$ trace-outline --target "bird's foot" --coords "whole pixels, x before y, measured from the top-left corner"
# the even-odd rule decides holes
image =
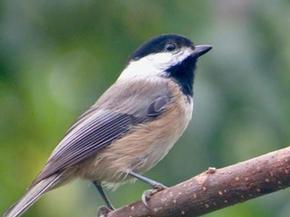
[[[102,206],[98,208],[97,216],[100,217],[107,217],[108,213],[114,210],[115,209],[111,209],[105,206]]]
[[[167,188],[168,187],[160,183],[155,183],[157,184],[154,184],[152,189],[147,190],[143,192],[142,197],[143,198],[141,198],[144,205],[148,208],[149,208],[148,202],[152,196],[158,192],[159,192]]]

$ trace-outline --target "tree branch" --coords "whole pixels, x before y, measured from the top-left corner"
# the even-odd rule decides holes
[[[157,193],[151,197],[148,203],[150,208],[146,208],[141,201],[136,202],[108,213],[106,217],[170,217],[191,216],[189,217],[199,216],[235,204],[276,191],[290,186],[290,147],[282,149],[252,159],[219,169],[210,168],[206,171],[186,181]]]

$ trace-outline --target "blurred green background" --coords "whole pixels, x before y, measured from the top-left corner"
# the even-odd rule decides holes
[[[130,53],[141,43],[150,37],[163,33],[179,33],[187,36],[197,43],[213,44],[214,49],[200,60],[195,83],[195,108],[192,121],[184,135],[165,159],[146,175],[160,181],[169,186],[186,179],[206,169],[210,166],[221,167],[287,146],[290,142],[290,1],[286,0],[245,0],[193,1],[149,0],[145,1],[115,0],[107,1],[85,0],[48,0],[1,0],[0,5],[0,214],[19,198],[44,164],[50,153],[69,127],[81,112],[85,111],[116,79],[124,66]],[[25,215],[47,217],[52,216],[89,217],[96,216],[97,207],[103,203],[92,185],[85,181],[78,181],[47,194]],[[290,217],[290,188],[267,196],[212,213],[206,216],[211,217],[233,216],[238,217]],[[147,186],[138,182],[134,184],[128,184],[109,194],[116,207],[138,200]]]

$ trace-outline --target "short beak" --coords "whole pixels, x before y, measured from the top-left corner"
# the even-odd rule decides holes
[[[194,49],[194,54],[198,54],[196,55],[201,56],[208,52],[208,51],[212,49],[212,46],[210,45],[196,45]]]

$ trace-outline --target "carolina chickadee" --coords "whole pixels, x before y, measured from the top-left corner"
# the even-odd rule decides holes
[[[76,178],[91,180],[98,189],[108,208],[114,209],[103,190],[102,185],[112,186],[117,183],[121,183],[131,178],[136,178],[156,188],[163,189],[164,185],[141,175],[141,173],[149,170],[165,156],[185,130],[192,116],[193,102],[193,89],[194,71],[198,58],[210,50],[212,46],[206,45],[200,45],[196,46],[188,39],[182,36],[173,34],[167,34],[153,38],[139,47],[132,55],[127,65],[117,80],[71,127],[52,153],[44,167],[22,198],[4,214],[4,217],[13,217],[20,216],[40,198],[44,193],[69,182]]]

